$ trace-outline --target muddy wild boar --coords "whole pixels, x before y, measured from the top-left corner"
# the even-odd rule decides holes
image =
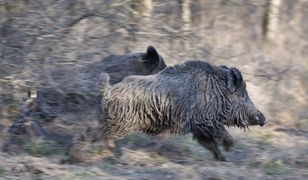
[[[184,135],[192,132],[194,138],[203,146],[213,152],[214,156],[217,160],[225,160],[225,158],[217,146],[222,143],[227,149],[233,142],[232,138],[223,125],[232,126],[236,126],[244,129],[252,125],[259,125],[263,126],[265,123],[265,118],[261,112],[257,109],[251,100],[246,90],[246,84],[240,71],[236,68],[229,68],[225,66],[217,66],[201,61],[188,61],[184,63],[168,67],[156,74],[145,76],[128,76],[119,83],[112,85],[109,84],[109,75],[105,74],[101,74],[101,108],[104,119],[102,126],[94,129],[90,129],[85,137],[92,142],[99,140],[107,142],[113,141],[126,136],[134,132],[139,131],[152,135],[163,134],[177,134]]]
[[[119,55],[111,55],[98,62],[92,63],[77,69],[77,70],[68,72],[62,69],[58,69],[47,75],[49,77],[42,78],[42,82],[37,90],[37,97],[32,99],[28,104],[26,104],[20,116],[10,128],[9,133],[13,135],[23,134],[26,133],[25,127],[28,121],[31,120],[31,131],[35,131],[36,136],[51,136],[52,134],[45,131],[42,125],[58,117],[69,119],[76,121],[84,119],[88,119],[89,112],[99,108],[99,102],[98,100],[99,90],[97,86],[98,77],[102,72],[107,73],[110,77],[109,83],[112,84],[117,83],[127,76],[132,75],[147,75],[156,73],[165,68],[166,65],[162,57],[153,46],[149,46],[145,52]],[[56,129],[51,127],[50,129]]]

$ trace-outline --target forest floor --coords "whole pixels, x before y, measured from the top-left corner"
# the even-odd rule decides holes
[[[308,132],[279,127],[254,127],[245,132],[241,130],[233,128],[229,128],[230,133],[232,134],[236,142],[232,150],[228,152],[224,152],[228,161],[224,162],[215,161],[210,152],[204,149],[194,141],[192,140],[191,136],[153,137],[138,133],[124,139],[119,142],[123,154],[119,157],[96,152],[92,161],[83,163],[65,164],[61,163],[61,160],[65,159],[63,152],[55,151],[51,147],[41,145],[36,142],[32,142],[26,152],[16,154],[0,153],[0,179],[92,179],[130,179],[134,180],[141,179],[245,179],[308,179]]]

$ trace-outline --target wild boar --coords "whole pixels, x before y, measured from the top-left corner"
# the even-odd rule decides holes
[[[166,65],[162,57],[153,46],[149,46],[145,52],[139,53],[134,53],[119,55],[111,55],[98,62],[92,63],[86,66],[81,67],[74,71],[67,72],[64,70],[58,69],[47,75],[48,77],[42,77],[42,82],[37,90],[37,97],[27,100],[27,104],[24,106],[20,116],[10,128],[8,133],[12,136],[19,138],[15,135],[23,134],[23,137],[27,132],[28,125],[31,124],[32,135],[39,136],[50,139],[56,139],[56,141],[64,141],[63,133],[58,133],[56,128],[52,128],[52,123],[48,123],[48,125],[53,132],[46,132],[44,125],[57,117],[68,120],[72,120],[71,124],[75,122],[75,124],[85,119],[90,121],[90,116],[96,118],[96,114],[99,109],[99,103],[98,96],[100,91],[97,87],[98,76],[103,72],[109,74],[110,78],[109,84],[117,83],[127,76],[132,75],[147,75],[156,73],[165,68]],[[10,137],[2,148],[6,150],[8,145],[12,142]],[[72,132],[65,132],[71,136],[73,136]],[[53,138],[56,132],[60,135]],[[30,121],[32,123],[26,123]]]
[[[168,67],[156,74],[145,76],[128,76],[119,83],[112,85],[109,84],[109,74],[101,74],[101,111],[103,119],[101,126],[89,130],[83,138],[90,140],[92,142],[99,140],[103,140],[107,142],[113,141],[126,136],[134,132],[139,131],[152,135],[163,134],[177,134],[184,135],[192,132],[194,138],[203,146],[211,150],[217,160],[226,160],[218,147],[219,144],[224,144],[226,148],[233,144],[232,138],[226,130],[224,126],[236,126],[242,128],[246,128],[252,125],[259,125],[263,126],[265,123],[265,117],[256,107],[248,95],[245,82],[240,71],[236,67],[229,68],[225,66],[217,66],[201,61],[187,61],[187,62]]]

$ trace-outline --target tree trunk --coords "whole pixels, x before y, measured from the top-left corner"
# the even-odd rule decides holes
[[[267,7],[264,22],[264,27],[263,33],[266,40],[273,43],[277,43],[278,34],[279,34],[278,30],[279,22],[280,9],[282,2],[282,0],[269,0],[267,4]]]

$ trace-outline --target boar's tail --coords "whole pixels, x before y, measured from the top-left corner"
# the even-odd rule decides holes
[[[98,81],[99,84],[98,85],[99,88],[102,93],[104,91],[108,88],[109,84],[110,77],[107,73],[104,73],[100,74]]]

